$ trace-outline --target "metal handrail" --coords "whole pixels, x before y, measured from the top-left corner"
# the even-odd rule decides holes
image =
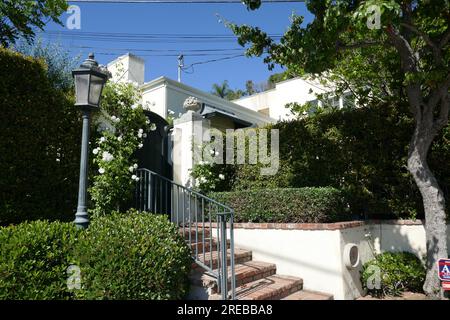
[[[147,211],[169,215],[172,222],[182,229],[183,234],[186,239],[186,228],[188,228],[188,236],[186,240],[191,248],[192,256],[196,263],[207,271],[212,276],[216,278],[218,289],[224,300],[228,299],[228,268],[230,268],[231,299],[235,300],[235,272],[234,249],[234,231],[233,227],[234,217],[233,209],[192,189],[186,187],[148,169],[141,168],[137,170],[138,180],[136,184],[136,208],[140,211]],[[217,256],[217,266],[213,262],[213,247],[215,241]],[[228,263],[227,253],[228,233],[230,242],[230,258]],[[217,232],[214,240],[212,234],[214,228]],[[209,244],[209,253],[204,249]],[[231,227],[227,233],[227,222]],[[209,235],[206,239],[207,231],[209,231]],[[213,228],[213,222],[217,222]],[[195,250],[192,249],[195,245]]]

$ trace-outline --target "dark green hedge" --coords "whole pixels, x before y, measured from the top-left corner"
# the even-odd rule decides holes
[[[9,50],[0,48],[0,181],[0,225],[36,219],[53,219],[72,220],[76,203],[79,167],[81,125],[79,111],[74,106],[70,94],[56,89],[48,78],[46,67],[42,61],[27,57]]]
[[[423,207],[421,195],[406,167],[409,141],[413,131],[413,121],[406,108],[387,105],[382,105],[350,110],[337,110],[312,116],[306,119],[279,123],[268,128],[279,129],[280,141],[280,168],[277,174],[272,176],[261,176],[259,165],[237,165],[231,178],[233,182],[232,189],[219,191],[232,191],[253,189],[274,188],[324,187],[329,186],[342,190],[348,194],[350,207],[354,214],[374,218],[423,218]],[[447,200],[447,207],[450,214],[450,137],[450,126],[447,126],[433,144],[429,159],[429,165],[435,173]]]
[[[60,299],[181,299],[186,295],[188,288],[188,276],[191,264],[190,250],[178,232],[177,227],[169,222],[166,216],[161,216],[145,213],[131,212],[127,214],[115,214],[95,219],[87,230],[78,230],[73,223],[38,221],[26,222],[13,226],[0,228],[0,299],[28,299],[37,300]],[[72,284],[78,273],[80,277],[80,288],[68,288],[67,283]]]
[[[343,193],[333,188],[286,188],[284,189],[262,189],[249,191],[245,190],[233,192],[224,192],[210,193],[210,197],[233,208],[235,212],[235,222],[299,223],[324,223],[349,220],[351,219],[345,204],[345,198]]]
[[[73,262],[73,249],[80,234],[73,223],[67,223],[40,221],[32,221],[13,226],[0,228],[0,300],[9,299],[15,300],[22,299],[74,299],[74,294],[67,289],[67,269]]]

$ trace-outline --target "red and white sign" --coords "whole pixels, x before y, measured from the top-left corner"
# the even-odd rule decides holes
[[[442,286],[443,290],[448,291],[450,291],[450,282],[442,282]]]
[[[446,282],[450,282],[450,259],[439,259],[438,264],[438,275],[440,280]]]

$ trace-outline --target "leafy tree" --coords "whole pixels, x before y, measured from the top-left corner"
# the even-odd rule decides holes
[[[225,79],[221,84],[213,84],[213,91],[211,92],[212,94],[225,99],[230,92],[230,90],[227,79],[226,81]]]
[[[297,76],[303,75],[303,73],[301,74],[296,74],[290,71],[291,70],[286,70],[286,71],[279,73],[272,74],[268,79],[268,85],[269,89],[275,88],[276,84],[276,83],[291,79]]]
[[[256,93],[257,92],[255,88],[255,86],[252,80],[247,80],[245,86],[246,87],[246,91],[247,95],[252,95]]]
[[[237,90],[233,90],[230,88],[227,80],[225,80],[220,84],[213,84],[213,89],[211,92],[211,94],[218,96],[224,99],[231,100],[239,99],[240,98],[245,95],[245,92],[239,89]]]
[[[227,24],[238,37],[238,41],[241,45],[252,44],[247,50],[248,55],[260,56],[266,53],[265,61],[271,70],[277,63],[291,70],[304,70],[309,73],[320,73],[334,69],[345,60],[347,55],[356,53],[366,59],[371,52],[373,58],[398,81],[415,121],[415,126],[410,143],[407,166],[422,196],[426,222],[427,262],[427,273],[424,290],[428,295],[443,296],[435,265],[437,259],[448,256],[446,235],[447,231],[444,195],[433,173],[428,166],[427,157],[433,141],[448,123],[450,104],[450,4],[448,0],[421,1],[417,0],[370,0],[366,1],[330,0],[311,0],[306,2],[307,8],[314,16],[313,21],[304,27],[302,16],[293,15],[291,25],[278,43],[258,28],[245,25]],[[261,0],[244,0],[249,10],[260,8]],[[396,102],[396,94],[390,90],[392,81],[386,81],[386,95]],[[359,76],[353,73],[349,79]],[[369,88],[366,96],[370,96],[371,88]],[[386,78],[381,74],[381,80]]]
[[[30,42],[34,39],[35,33],[33,28],[37,28],[42,30],[46,23],[45,19],[52,20],[57,23],[61,24],[59,17],[68,7],[66,0],[37,0],[33,1],[27,0],[4,0],[0,2],[0,45],[7,47],[11,44],[14,44],[19,37],[23,37]]]
[[[25,55],[34,57],[35,58],[39,58],[44,60],[47,66],[48,79],[53,83],[54,87],[66,91],[73,88],[73,83],[72,70],[78,66],[80,57],[71,57],[68,51],[65,51],[60,44],[52,43],[44,43],[42,39],[39,38],[35,43],[29,43],[25,41],[19,41],[15,46],[15,50]]]

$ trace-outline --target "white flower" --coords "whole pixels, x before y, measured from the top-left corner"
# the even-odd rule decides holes
[[[136,180],[137,176],[133,174],[131,177],[132,180]]]
[[[106,141],[106,138],[105,137],[101,137],[100,139],[100,143],[102,143]]]
[[[135,168],[132,166],[130,166],[128,170],[131,172],[133,172]]]
[[[98,172],[101,174],[105,173],[105,169],[103,168],[99,168]]]
[[[219,152],[217,150],[215,153],[215,156],[218,156],[219,154]]]
[[[60,162],[60,159],[58,158],[56,158],[56,162]]]
[[[122,138],[124,137],[120,136],[116,138],[118,139],[117,140],[120,142],[124,139]]]
[[[142,138],[143,136],[143,134],[142,133],[138,133],[137,137],[138,135],[138,138]]]
[[[215,151],[214,150],[210,150],[210,154],[213,155],[215,155]]]
[[[137,169],[138,168],[138,164],[135,163],[133,166],[134,169]]]
[[[143,145],[141,142],[138,146],[139,150],[140,149],[144,146]]]
[[[96,149],[93,149],[92,153],[93,151],[93,154],[97,155],[100,149],[98,148],[94,148]]]
[[[207,179],[205,177],[201,176],[202,177],[199,177],[200,182],[203,183],[207,182]]]
[[[108,162],[114,159],[114,156],[108,152],[106,151],[105,150],[102,154],[102,160]]]
[[[132,110],[134,110],[139,107],[138,106],[137,104],[133,104],[131,107]]]
[[[143,138],[147,138],[147,134],[145,133],[141,136],[143,136]]]
[[[117,117],[113,115],[112,117],[111,115],[111,119],[114,123],[115,122],[117,118],[115,118]]]
[[[139,181],[141,179],[138,177],[136,177],[135,181]]]
[[[147,120],[145,122],[147,125],[151,123],[149,122],[151,121]]]
[[[152,123],[150,126],[150,130],[153,131],[155,131],[157,127],[156,124]]]
[[[225,178],[226,177],[222,174],[218,174],[220,175],[218,176],[220,180],[224,180]]]
[[[139,129],[138,132],[139,133],[141,134],[145,131],[143,129]]]
[[[120,122],[120,118],[118,116],[115,120],[116,123]]]

